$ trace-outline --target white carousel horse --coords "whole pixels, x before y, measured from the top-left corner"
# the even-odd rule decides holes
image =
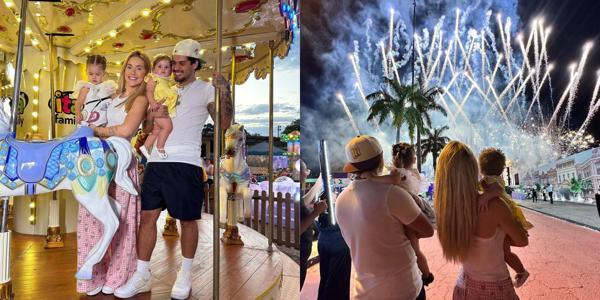
[[[221,158],[220,167],[220,224],[226,224],[226,230],[222,238],[223,241],[228,244],[243,244],[237,231],[237,221],[244,221],[244,217],[250,217],[251,213],[251,196],[248,187],[251,175],[246,159],[246,144],[244,126],[239,124],[233,124],[227,130],[225,134],[225,141],[224,154]]]
[[[103,258],[119,224],[118,216],[120,209],[118,204],[110,201],[108,195],[108,187],[113,178],[118,185],[131,194],[138,194],[127,172],[132,156],[129,142],[123,138],[113,137],[103,140],[93,136],[93,130],[88,127],[79,127],[68,136],[61,139],[41,142],[32,142],[16,140],[9,132],[10,106],[5,100],[0,111],[0,197],[41,194],[58,190],[72,190],[74,197],[104,226],[103,235],[87,256],[84,263],[75,276],[82,280],[91,279],[93,266]]]

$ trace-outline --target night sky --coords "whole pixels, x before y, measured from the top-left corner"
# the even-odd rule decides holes
[[[600,1],[588,0],[567,1],[558,0],[522,1],[517,3],[516,12],[520,18],[520,22],[512,26],[523,29],[531,19],[543,15],[546,24],[552,24],[551,36],[547,44],[550,62],[555,62],[555,67],[551,74],[554,91],[554,101],[558,100],[560,92],[567,86],[569,78],[568,66],[573,62],[577,62],[581,55],[583,45],[588,41],[594,41],[574,105],[569,124],[570,129],[577,129],[585,119],[592,92],[597,78],[596,70],[600,68]],[[320,102],[334,102],[333,95],[324,95],[320,85],[325,80],[330,80],[346,72],[352,72],[352,67],[342,68],[329,65],[323,57],[323,53],[327,53],[336,47],[333,40],[352,41],[354,33],[337,25],[336,18],[357,19],[362,17],[361,12],[363,6],[369,6],[378,1],[371,0],[357,1],[336,1],[335,11],[328,9],[318,0],[302,0],[302,15],[300,21],[302,30],[300,55],[301,59],[301,115],[304,129],[321,126],[319,118],[306,119],[305,115],[324,110]],[[464,3],[464,1],[450,1],[428,0],[424,1],[417,1],[417,27],[425,26],[432,27],[422,22],[431,12],[435,12],[456,6],[456,2]],[[303,130],[303,156],[311,169],[318,170],[315,152],[319,137],[311,133],[305,134],[307,130]],[[596,140],[600,140],[600,113],[597,113],[586,132],[593,134]],[[325,112],[319,112],[320,117],[337,118],[345,118],[343,111],[337,109]],[[410,11],[398,12],[408,14],[412,9],[412,1],[400,0],[400,6]],[[502,1],[489,0],[494,11],[502,11]],[[340,141],[335,142],[343,145],[352,134],[340,131]],[[388,16],[382,14],[381,19],[375,22],[387,22]],[[541,97],[548,97],[542,93]],[[304,151],[308,147],[310,151]]]

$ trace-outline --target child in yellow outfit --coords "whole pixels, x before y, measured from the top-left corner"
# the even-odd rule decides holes
[[[147,95],[151,109],[156,110],[162,105],[167,106],[170,118],[157,118],[154,120],[155,124],[152,134],[148,136],[144,144],[140,149],[143,155],[149,158],[156,140],[156,148],[159,158],[166,159],[168,156],[164,149],[166,141],[173,128],[173,126],[171,118],[175,117],[176,109],[178,98],[176,91],[171,88],[170,80],[171,70],[171,60],[169,56],[164,55],[160,55],[154,58],[152,73],[149,80],[153,80],[156,82],[154,92]]]
[[[505,184],[501,176],[504,170],[506,162],[505,156],[499,149],[491,148],[487,148],[480,153],[479,160],[479,166],[483,177],[479,184],[484,190],[492,184],[497,184],[504,188]],[[504,254],[505,262],[518,273],[515,276],[514,286],[518,288],[523,285],[529,275],[518,256],[510,251],[510,244],[507,236],[504,242]],[[526,220],[522,211],[511,197],[504,190],[500,197],[509,207],[515,218],[523,227],[526,231],[530,229],[534,226]]]

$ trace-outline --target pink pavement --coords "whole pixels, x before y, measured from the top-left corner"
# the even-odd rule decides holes
[[[524,248],[512,247],[513,251],[520,257],[524,265],[531,275],[525,284],[521,288],[517,289],[517,293],[521,299],[558,299],[562,300],[575,299],[600,299],[600,232],[596,231],[541,214],[524,208],[523,210],[527,218],[535,227],[530,230],[529,245]],[[458,272],[459,266],[444,260],[437,236],[421,240],[421,247],[429,262],[430,267],[435,276],[435,281],[426,289],[427,299],[451,299],[454,285]],[[303,289],[300,296],[301,300],[311,300],[317,298],[319,275],[318,264],[309,269]],[[512,269],[510,274],[514,276]]]

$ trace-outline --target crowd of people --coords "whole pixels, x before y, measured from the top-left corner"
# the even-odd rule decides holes
[[[465,144],[453,140],[441,151],[437,164],[433,189],[428,194],[433,200],[433,206],[419,195],[428,189],[418,171],[414,170],[415,150],[410,144],[400,143],[392,147],[393,166],[388,175],[383,175],[384,167],[383,150],[375,137],[360,135],[350,140],[345,146],[346,162],[343,170],[353,177],[352,182],[330,203],[335,205],[335,222],[330,223],[326,201],[311,202],[310,197],[302,201],[301,289],[304,283],[308,259],[312,246],[314,232],[318,232],[318,243],[320,278],[318,299],[426,299],[425,286],[435,284],[435,278],[419,245],[419,239],[432,237],[435,229],[445,259],[461,265],[452,299],[518,299],[515,289],[523,285],[529,276],[524,264],[510,248],[528,246],[527,230],[533,227],[513,200],[505,191],[505,184],[501,176],[507,160],[501,150],[493,148],[484,149],[477,158]],[[511,279],[508,266],[515,271],[515,277]]]
[[[137,171],[138,162],[135,158],[130,162],[129,174],[141,196],[131,195],[113,183],[108,193],[120,204],[119,227],[111,243],[110,250],[100,263],[94,266],[92,279],[77,281],[77,292],[95,295],[100,293],[113,294],[120,298],[129,298],[141,293],[150,291],[152,283],[150,261],[156,241],[157,223],[161,211],[167,209],[170,216],[181,221],[181,265],[171,292],[171,297],[177,299],[188,299],[191,290],[192,268],[198,240],[198,225],[196,221],[200,219],[204,193],[203,162],[201,157],[202,129],[209,116],[215,118],[215,88],[221,95],[221,123],[226,130],[231,122],[233,112],[229,84],[221,74],[214,74],[212,84],[197,80],[195,73],[205,62],[200,58],[201,44],[188,38],[176,44],[171,56],[159,55],[152,62],[147,55],[139,51],[132,52],[123,63],[118,85],[111,81],[104,81],[107,62],[103,56],[95,55],[88,57],[86,68],[88,80],[77,84],[76,118],[79,124],[92,127],[96,136],[103,138],[117,136],[131,140],[141,126],[149,136],[142,151],[147,161],[141,186]],[[94,246],[102,230],[101,224],[83,207],[79,210],[77,234],[78,242],[78,268],[81,264]],[[208,166],[208,181],[212,181],[212,167]],[[175,82],[170,83],[171,76]]]

